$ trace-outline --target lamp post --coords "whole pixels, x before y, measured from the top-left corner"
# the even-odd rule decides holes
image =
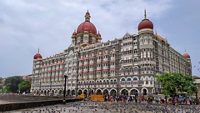
[[[66,81],[68,77],[65,73],[64,75],[64,82],[65,80],[64,85],[64,90],[63,99],[63,103],[67,102],[66,101],[65,99],[66,95]]]
[[[198,94],[198,88],[199,90],[197,83],[195,83],[196,89],[195,93],[196,99],[196,105],[200,104],[199,103]]]

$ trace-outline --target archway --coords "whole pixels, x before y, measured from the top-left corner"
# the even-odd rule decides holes
[[[78,90],[78,95],[81,95],[82,94],[82,90]]]
[[[50,94],[52,97],[54,94],[54,90],[52,90]]]
[[[102,92],[99,88],[96,93],[98,95],[102,95]]]
[[[107,89],[106,88],[103,92],[103,95],[108,95],[109,93]]]
[[[46,89],[44,92],[44,95],[47,95]]]
[[[111,97],[112,96],[116,96],[117,94],[116,90],[112,89],[110,92]]]
[[[75,90],[73,90],[71,91],[72,95],[75,95]]]
[[[70,93],[70,90],[67,90],[67,94],[69,97]]]
[[[57,94],[58,94],[58,91],[56,89],[54,93]]]
[[[139,94],[138,90],[134,89],[133,88],[130,92],[130,95],[138,96],[138,92]]]
[[[86,96],[87,94],[87,90],[84,90],[83,94],[84,93]]]
[[[128,90],[127,89],[123,89],[121,92],[121,95],[125,95],[128,96]]]
[[[50,91],[48,89],[47,94],[49,96]]]
[[[92,89],[89,89],[89,95],[92,95],[94,92]]]
[[[147,95],[147,89],[143,89],[143,95]]]
[[[62,90],[59,90],[59,95],[62,95]]]
[[[151,93],[153,94],[157,93],[155,91],[155,88],[152,88],[152,92]]]
[[[43,91],[42,89],[40,95],[43,95],[44,92]]]

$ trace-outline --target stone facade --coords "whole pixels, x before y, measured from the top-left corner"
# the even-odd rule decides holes
[[[97,32],[96,28],[90,21],[90,14],[88,11],[85,16],[85,22],[81,23],[76,31],[72,35],[72,44],[63,52],[51,57],[48,57],[43,59],[39,52],[34,56],[33,65],[33,74],[31,92],[46,95],[61,95],[64,87],[64,75],[68,75],[67,84],[67,95],[77,95],[83,93],[87,95],[95,93],[99,94],[122,95],[145,95],[159,92],[158,86],[155,80],[155,75],[160,73],[169,72],[176,72],[188,75],[192,75],[191,62],[190,57],[181,54],[172,48],[165,38],[153,32],[153,25],[151,21],[145,17],[140,23],[138,27],[138,34],[131,34],[127,33],[121,38],[105,42],[101,42],[101,34]]]

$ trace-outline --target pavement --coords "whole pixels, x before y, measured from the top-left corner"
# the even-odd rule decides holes
[[[8,113],[200,113],[200,106],[174,106],[162,105],[144,104],[129,103],[117,102],[119,103],[113,102],[114,103],[108,102],[100,102],[84,101],[80,101],[78,102],[74,102],[63,104],[47,106],[43,106],[34,108],[27,109],[23,109],[15,111],[5,112]]]
[[[143,103],[127,102],[102,102],[84,101],[80,101],[78,102],[71,102],[64,104],[60,104],[47,106],[43,106],[32,108],[16,110],[3,112],[1,113],[200,113],[200,106],[198,105],[176,105],[154,104]],[[23,102],[28,102],[46,100],[52,100],[60,98],[58,97],[42,97],[18,95],[1,95],[0,98],[0,104]]]
[[[48,100],[55,100],[62,99],[62,97],[55,97],[43,96],[39,96],[25,95],[10,94],[6,94],[4,95],[0,95],[0,104],[14,103],[29,102],[45,101]]]
[[[0,100],[0,104],[7,104],[12,102]]]

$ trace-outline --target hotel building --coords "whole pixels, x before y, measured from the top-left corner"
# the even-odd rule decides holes
[[[155,79],[155,74],[161,74],[165,72],[175,72],[190,75],[192,74],[191,63],[190,57],[188,53],[181,54],[171,47],[167,40],[153,31],[153,24],[146,16],[146,12],[143,20],[138,25],[138,34],[132,34],[126,33],[122,38],[104,42],[100,41],[102,40],[101,34],[97,30],[94,24],[90,20],[91,16],[88,10],[85,15],[85,21],[79,25],[76,31],[74,31],[71,37],[72,41],[71,45],[62,52],[50,57],[42,58],[42,56],[39,52],[35,54],[33,61],[33,75],[31,87],[31,92],[33,93],[45,95],[62,95],[64,87],[64,75],[67,75],[67,95],[78,95],[82,93],[87,94],[91,94],[95,93],[98,94],[121,95],[144,95],[153,94],[159,92]]]

